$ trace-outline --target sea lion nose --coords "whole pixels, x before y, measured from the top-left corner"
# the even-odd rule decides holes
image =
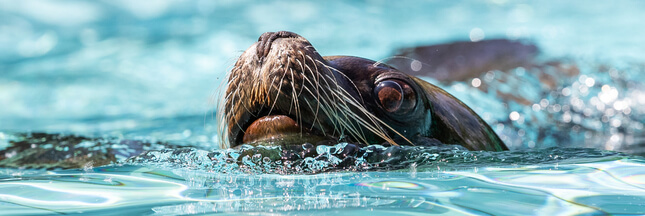
[[[256,50],[258,58],[262,60],[268,53],[270,50],[272,42],[276,39],[281,38],[294,38],[301,37],[297,34],[292,32],[286,31],[280,31],[278,32],[268,32],[264,33],[259,37],[257,47],[256,45]]]

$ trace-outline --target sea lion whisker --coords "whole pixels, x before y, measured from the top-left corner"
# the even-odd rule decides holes
[[[373,122],[371,124],[369,123],[359,116],[355,116],[354,120],[358,120],[359,123],[364,123],[361,125],[365,127],[369,130],[385,140],[395,145],[399,145],[393,140],[383,131],[377,129],[380,127],[375,127],[371,125],[379,125],[375,121],[375,120],[384,125],[407,141],[411,143],[409,140],[397,131],[387,124],[374,116],[370,113],[352,97],[347,95],[350,95],[345,89],[341,88],[337,88],[342,92],[343,98],[352,105],[364,114],[365,114],[368,119]],[[352,113],[352,114],[353,117],[356,114]]]
[[[363,133],[361,128],[356,126],[351,122],[347,122],[345,118],[339,118],[343,116],[339,115],[336,115],[338,116],[335,116],[337,121],[339,121],[343,126],[344,124],[344,129],[343,131],[347,130],[354,138],[358,139],[364,142],[365,143],[369,143],[367,139],[365,138],[364,133]],[[344,112],[345,117],[350,118],[355,116],[349,115],[347,115],[347,112]],[[345,109],[341,109],[341,111],[343,110],[347,110]],[[346,106],[343,107],[347,108]]]
[[[416,61],[420,63],[421,65],[426,66],[431,66],[433,65],[423,62],[420,60],[413,58],[405,56],[391,56],[389,57],[388,57],[381,59],[377,61],[372,64],[373,67],[376,67],[380,65],[384,62],[388,60],[395,59],[402,59],[411,60],[412,62]]]
[[[317,87],[319,85],[314,85],[308,77],[309,76],[303,76],[303,83],[301,88],[307,92],[311,95],[315,97],[318,102],[316,108],[314,112],[314,122],[317,120],[319,111],[320,103],[320,97],[319,93],[315,94],[307,87],[306,82],[312,85]],[[310,106],[308,107],[312,110],[314,110],[309,103],[309,101],[307,100],[303,100]],[[309,129],[309,130],[313,129],[314,125],[313,123]],[[311,68],[307,67],[311,74]]]
[[[358,101],[354,101],[356,102],[351,104],[364,114],[366,115],[366,117],[372,121],[373,125],[378,125],[375,120],[384,125],[395,133],[400,136],[407,141],[411,143],[409,140],[400,133],[384,122],[377,118],[372,114],[365,109]],[[395,142],[381,129],[378,133],[374,131],[371,131],[380,137],[393,144],[399,145]],[[350,101],[356,100],[352,97],[348,95],[351,95],[345,89],[336,87],[342,91],[346,99],[350,99]],[[341,72],[336,69],[325,64],[319,61],[323,65],[331,70],[333,70],[345,77],[349,78]],[[362,122],[364,127],[371,125],[367,122],[365,122],[363,118],[357,117],[356,120],[362,120],[359,122]],[[354,83],[350,81],[354,88],[358,91],[358,87]],[[331,79],[335,80],[335,77],[331,77],[327,76]]]
[[[278,95],[277,95],[280,91],[281,83],[278,85],[276,85],[276,79],[279,77],[274,75],[272,80],[265,96],[265,100],[268,102],[272,101],[271,100],[271,96],[270,91],[271,93],[271,88],[275,89],[277,93],[276,92],[276,97],[275,101],[277,101]],[[270,113],[273,108],[273,106],[269,112]],[[263,102],[262,104],[264,104]]]
[[[306,48],[313,52],[314,54],[319,55],[320,55],[318,51],[312,46],[314,45],[309,45],[304,47]]]
[[[234,94],[235,94],[235,91],[232,91],[228,92],[225,96],[224,100],[227,101],[228,101],[230,97]],[[233,79],[237,80],[237,74],[236,76],[231,78],[226,78],[229,79]],[[237,85],[235,84],[228,84],[231,85],[235,85],[235,87],[237,87]],[[238,90],[237,89],[237,88],[234,89]],[[229,88],[230,90],[230,87]]]
[[[302,71],[301,76],[303,77],[307,77],[304,75],[306,70],[307,69],[311,70],[310,69],[308,65],[306,65],[306,57],[303,53],[299,51],[302,57],[302,62],[300,62],[300,60],[297,61],[301,64],[302,68]],[[299,97],[303,90],[304,89],[300,89],[300,93],[299,91],[298,95]],[[303,79],[302,85],[304,86],[304,84],[305,80]],[[305,64],[302,63],[303,61]]]
[[[339,115],[337,111],[339,110],[333,108],[329,103],[334,100],[328,95],[325,96],[329,99],[325,100],[319,101],[319,103],[322,103],[321,109],[326,116],[329,117],[334,128],[332,135],[332,136],[336,134],[336,132],[337,132],[341,133],[342,131],[341,125],[339,125],[343,122],[340,122],[333,118],[334,117]],[[327,94],[326,92],[323,93]]]
[[[338,122],[337,126],[342,126],[340,127],[336,127],[335,131],[337,131],[341,134],[345,134],[343,132],[353,126],[346,122],[340,117],[342,117],[338,110],[344,114],[346,114],[342,111],[348,111],[346,105],[341,98],[334,89],[337,89],[338,87],[337,81],[326,73],[322,76],[327,77],[322,79],[330,90],[331,91],[323,91],[328,98],[328,100],[324,100],[327,110],[333,111],[333,115],[327,115],[333,119],[332,123],[333,122]],[[357,138],[361,137],[358,132],[353,130],[348,131]],[[331,105],[327,102],[331,102],[334,101],[334,106],[329,106]],[[329,84],[330,81],[334,84],[333,87]],[[335,100],[332,98],[340,99],[342,100]],[[340,109],[337,107],[345,107]],[[322,74],[321,72],[317,74]],[[326,95],[329,93],[331,95]]]
[[[364,101],[362,101],[362,96],[359,89],[358,88],[352,80],[342,72],[335,68],[329,66],[322,62],[318,60],[319,63],[331,70],[336,72],[338,74],[344,77],[347,81],[356,91],[358,95],[358,98],[361,99],[361,102],[364,103]]]
[[[359,134],[359,132],[355,132],[356,135],[362,137],[364,133],[362,130],[362,127],[366,128],[369,131],[384,139],[388,142],[392,143],[394,145],[399,145],[391,139],[387,139],[389,138],[380,128],[370,124],[360,117],[355,115],[348,115],[348,118],[350,118],[356,121],[361,127],[357,127],[361,130]],[[364,142],[366,143],[370,143],[365,140],[365,138],[360,138],[366,141]]]
[[[294,71],[291,68],[290,71],[292,82],[291,81],[292,90],[292,100],[294,105],[296,118],[296,122],[300,125],[302,125],[302,119],[301,115],[299,102],[298,97],[296,94],[296,90],[294,81],[295,79]],[[302,127],[300,127],[300,133],[302,136]]]
[[[294,92],[295,90],[295,88],[292,88],[292,97],[290,103],[288,113],[290,114],[292,111],[294,104],[293,90]],[[291,68],[289,68],[290,74],[293,80],[293,72]],[[293,87],[293,82],[291,82],[292,87]]]
[[[215,103],[217,103],[219,107],[222,108],[223,108],[221,103],[218,103],[221,99],[221,97],[217,97],[223,94],[224,92],[222,89],[223,86],[226,86],[226,81],[230,79],[231,74],[230,72],[225,75],[224,79],[221,80],[220,83],[211,96]],[[236,74],[235,76],[237,76]]]
[[[323,105],[319,105],[320,109],[324,115],[329,117],[334,116],[335,110],[331,109],[329,109],[326,103],[328,101],[324,100],[319,102],[320,103],[324,103]],[[330,121],[331,125],[332,127],[333,125],[332,136],[334,136],[339,127],[338,123],[335,121]],[[322,122],[317,118],[318,116],[317,114],[315,117],[324,135],[325,134],[326,136],[327,133],[322,125]],[[312,122],[312,129],[313,127],[314,126]],[[307,91],[311,91],[308,89],[307,87]],[[307,103],[309,102],[305,100]]]
[[[280,94],[282,87],[283,81],[286,75],[286,73],[283,73],[281,78],[279,84],[278,88],[276,88],[276,95],[272,105],[271,106],[270,111],[269,109],[269,114],[272,113],[273,110],[277,102],[280,95]],[[272,86],[275,85],[275,81],[273,81],[272,84]],[[289,62],[289,59],[287,59],[287,62]],[[278,76],[274,76],[274,78],[276,77]]]
[[[317,121],[323,134],[325,134],[325,131],[319,119],[318,118],[318,111],[319,103],[317,103],[317,107],[316,111],[314,115],[314,118],[310,127],[309,130],[312,130],[315,126],[315,124]],[[303,86],[304,90],[312,95],[313,95],[313,93],[307,86]],[[304,100],[308,107],[312,110],[313,110],[313,108],[308,100]]]
[[[331,117],[338,115],[338,114],[335,109],[331,109],[332,106],[329,105],[329,102],[335,101],[333,95],[329,95],[333,92],[321,91],[319,91],[321,84],[329,82],[325,79],[320,79],[323,81],[315,83],[311,83],[312,86],[316,86],[316,90],[317,92],[315,95],[317,99],[318,103],[317,102],[316,119],[320,108],[326,116]],[[338,126],[340,126],[334,121],[330,122],[333,124],[334,128],[334,135],[336,130],[340,130]],[[316,73],[314,77],[319,77],[320,73]],[[307,79],[309,82],[311,81]],[[314,72],[309,71],[312,73]]]
[[[365,115],[372,123],[371,125],[367,122],[362,118],[358,116],[353,116],[355,120],[360,120],[358,123],[365,127],[372,132],[389,142],[395,145],[399,145],[393,141],[381,127],[373,126],[372,125],[378,125],[378,123],[373,119],[377,118],[364,109],[362,105],[356,101],[356,103],[351,104],[355,107],[360,111],[365,114]],[[325,75],[330,79],[334,80],[335,86],[336,84],[336,89],[340,89],[342,94],[341,94],[345,100],[356,100],[350,96],[349,92],[339,86],[335,78],[328,75]],[[328,66],[321,62],[319,62],[329,69],[335,71],[346,78],[349,78],[343,74],[343,73],[334,68]],[[349,81],[356,90],[358,91],[358,88],[353,82]],[[358,97],[362,97],[360,94],[360,92]],[[359,134],[363,134],[362,130]],[[395,133],[400,134],[396,130]],[[353,112],[352,115],[356,115]],[[387,126],[390,128],[392,127]]]
[[[291,65],[292,56],[288,55],[286,55],[287,59],[287,65],[285,68],[289,70],[285,70],[283,74],[283,78],[279,81],[282,83],[284,82],[284,79],[287,74],[290,74],[291,76],[291,83],[293,87],[293,73]],[[291,113],[291,111],[293,107],[293,95],[289,107],[288,113]],[[292,88],[292,91],[295,91],[295,88]]]
[[[341,99],[342,109],[339,109],[343,114],[346,118],[350,118],[355,120],[355,122],[359,124],[355,127],[359,129],[354,131],[354,136],[364,137],[364,133],[362,127],[359,126],[362,126],[368,128],[368,130],[375,132],[376,131],[375,127],[366,123],[361,124],[361,121],[366,121],[361,117],[357,115],[359,114],[352,112],[351,113],[351,109],[349,105],[354,105],[349,101],[353,100],[353,98],[341,93],[340,96]],[[354,127],[353,123],[351,127]],[[338,118],[340,119],[338,120],[344,120],[342,119]],[[346,103],[350,102],[350,104]],[[381,130],[380,133],[382,133]],[[374,129],[369,129],[372,128]],[[361,138],[364,139],[366,138]]]
[[[256,113],[250,112],[252,111],[248,108],[247,104],[242,102],[242,104],[241,102],[242,106],[251,116],[256,117],[257,117],[258,114]],[[238,93],[237,98],[244,98],[242,97],[241,97]],[[238,91],[237,89],[236,92]]]
[[[380,119],[375,117],[371,117],[370,119],[375,120],[389,129],[411,144],[414,145],[414,143],[404,136],[399,132],[386,123],[384,122]],[[394,142],[391,144],[397,145],[388,135],[388,142]],[[368,112],[365,114],[372,116],[374,115]],[[385,136],[380,138],[384,138],[385,140]],[[363,107],[358,107],[361,108]],[[366,110],[365,111],[366,113]]]
[[[316,63],[312,57],[308,55],[306,57],[311,61],[314,66],[313,72],[309,66],[306,66],[309,68],[309,72],[313,75],[315,83],[311,83],[312,85],[316,87],[316,95],[315,93],[317,103],[316,105],[315,118],[319,117],[318,116],[319,111],[320,107],[320,84],[319,86],[320,75],[319,70]],[[307,76],[302,76],[308,79],[305,79],[310,82]],[[320,123],[320,127],[323,128],[321,124]],[[312,126],[310,129],[313,128],[313,123]]]
[[[345,116],[349,117],[355,113],[349,112],[350,110],[343,98],[347,99],[352,98],[342,93],[335,90],[340,89],[338,85],[337,80],[327,75],[329,79],[335,86],[334,90],[328,92],[335,98],[341,99],[336,101],[336,107],[342,107],[339,109],[331,109],[335,111],[340,111],[343,115],[336,112],[331,117],[336,118],[335,121],[339,122],[343,127],[344,129],[340,131],[341,133],[346,129],[353,136],[366,142],[368,141],[364,138],[364,134],[360,128],[353,125],[353,124],[343,121],[346,120],[341,117]],[[328,79],[322,79],[327,83]],[[358,118],[357,116],[353,116],[354,118]]]
[[[340,125],[335,121],[333,120],[329,122],[332,124],[333,128],[331,136],[335,136],[337,132],[340,132],[340,128],[339,130]],[[327,107],[321,107],[321,111],[327,116],[331,116],[331,112],[332,113],[334,112]]]
[[[326,116],[330,118],[330,122],[331,122],[334,128],[332,135],[335,135],[336,133],[343,134],[343,132],[347,126],[347,122],[343,121],[339,121],[339,116],[340,118],[342,114],[338,112],[340,110],[336,108],[333,108],[338,106],[329,106],[331,105],[327,103],[329,102],[327,101],[322,102],[325,103],[321,107],[321,109]]]
[[[320,101],[320,96],[319,85],[316,85],[312,83],[308,76],[304,75],[303,76],[304,78],[302,83],[302,87],[308,90],[310,89],[305,85],[305,81],[310,83],[311,85],[316,87],[316,94],[313,94],[310,90],[309,93],[315,96],[316,97],[316,101]],[[314,64],[314,70],[308,65],[307,66],[307,70],[310,74],[314,74],[314,71],[318,71],[318,67],[312,59],[312,64],[313,62]],[[314,113],[314,121],[318,119],[318,113],[320,109],[320,102],[319,102],[317,103],[316,104],[316,110]],[[307,58],[311,59],[311,58],[312,57],[308,56],[303,60],[307,61]],[[313,129],[314,125],[312,124],[310,129],[309,130]],[[313,77],[317,77],[319,76],[315,76]],[[323,130],[323,134],[325,133]],[[309,101],[306,102],[309,103]]]
[[[220,141],[219,145],[221,148],[225,148],[229,146],[228,139],[229,134],[225,132],[230,130],[226,119],[231,118],[236,118],[230,113],[234,112],[232,110],[226,111],[225,107],[233,104],[232,98],[236,91],[232,91],[227,94],[224,98],[224,102],[217,100],[218,107],[217,118],[218,122],[217,126],[218,130],[219,140]],[[217,90],[218,94],[224,93],[224,91],[219,89],[226,85],[228,89],[233,84],[237,90],[237,85],[239,78],[239,74],[233,72],[241,69],[243,66],[236,66],[236,63],[232,63],[229,71],[222,80]],[[228,80],[229,84],[225,85]],[[231,80],[236,80],[232,82]]]

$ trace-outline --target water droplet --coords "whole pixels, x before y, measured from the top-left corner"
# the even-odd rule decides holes
[[[563,121],[566,123],[572,122],[571,121],[571,114],[569,112],[565,112],[562,117]]]
[[[624,109],[627,108],[627,103],[624,101],[615,101],[613,105],[614,109],[619,110],[619,111]]]
[[[510,113],[509,116],[510,120],[515,121],[519,119],[520,118],[520,114],[516,111],[514,111]]]
[[[417,60],[413,60],[410,65],[411,69],[414,71],[420,71],[422,67],[422,63],[421,62]]]
[[[585,84],[589,87],[590,87],[594,86],[595,82],[595,80],[593,78],[589,77],[585,79]]]
[[[471,85],[474,87],[479,87],[481,84],[481,80],[478,78],[474,78],[473,80],[472,78]]]
[[[566,87],[564,88],[563,88],[561,92],[563,96],[567,96],[571,95],[571,91],[570,88]]]
[[[549,101],[547,99],[544,99],[540,100],[540,105],[542,108],[546,108],[549,104]]]
[[[488,82],[494,81],[493,80],[495,77],[495,72],[493,71],[488,71],[485,76],[485,80]]]
[[[187,130],[184,130],[182,134],[185,138],[190,137],[192,133],[191,130],[185,129]]]
[[[470,40],[473,42],[475,42],[483,40],[485,38],[485,34],[483,30],[480,28],[473,28],[470,32],[469,37],[470,35]]]

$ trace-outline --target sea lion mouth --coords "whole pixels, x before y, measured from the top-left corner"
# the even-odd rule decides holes
[[[270,115],[261,117],[251,123],[247,128],[244,133],[243,140],[244,143],[250,143],[268,139],[274,139],[276,135],[288,135],[300,133],[301,127],[291,118],[287,116],[283,115]]]
[[[285,115],[269,115],[260,117],[253,121],[251,123],[244,131],[242,139],[242,143],[254,145],[270,145],[276,143],[307,143],[324,144],[335,141],[333,137],[326,137],[315,130],[311,130],[305,127],[301,127],[293,118]]]

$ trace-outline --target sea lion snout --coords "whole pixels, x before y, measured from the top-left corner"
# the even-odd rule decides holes
[[[228,140],[233,146],[243,144],[258,144],[267,145],[293,143],[301,144],[307,142],[315,144],[332,140],[336,143],[341,135],[335,130],[339,127],[332,119],[340,113],[332,108],[338,101],[347,100],[354,100],[355,93],[341,92],[333,92],[347,89],[347,80],[329,67],[326,62],[306,39],[292,32],[281,31],[264,33],[259,37],[258,42],[254,44],[242,54],[236,63],[229,76],[229,84],[226,91],[224,111],[228,129]],[[293,133],[294,125],[301,128],[297,133]],[[267,129],[263,127],[285,128],[276,130]]]
[[[286,31],[281,31],[277,32],[267,32],[262,34],[259,38],[255,48],[257,53],[256,54],[258,58],[262,61],[266,56],[271,48],[273,41],[279,38],[296,38],[301,37],[301,36],[295,33]]]

